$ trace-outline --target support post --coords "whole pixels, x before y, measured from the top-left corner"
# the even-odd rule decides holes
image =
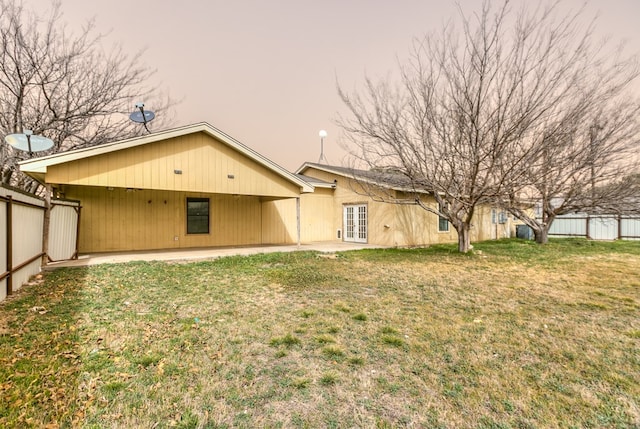
[[[51,212],[51,198],[52,188],[51,184],[45,184],[45,207],[43,225],[43,231],[42,252],[43,254],[41,264],[43,267],[47,265],[49,261],[48,253],[49,241],[50,218]]]
[[[617,217],[618,235],[618,240],[621,240],[622,238],[622,215],[618,215]]]
[[[7,206],[6,217],[6,247],[7,245],[6,254],[6,270],[9,274],[7,278],[6,295],[8,296],[13,293],[13,286],[12,282],[13,274],[13,257],[12,252],[13,248],[12,241],[13,235],[12,214],[13,210],[12,206],[13,200],[11,195],[8,194],[6,208]]]
[[[297,246],[300,247],[301,243],[301,228],[300,207],[300,197],[296,197],[296,216],[297,236]]]
[[[81,206],[79,206],[75,208],[75,210],[77,215],[76,226],[76,231],[75,250],[72,259],[78,259],[79,253],[79,244],[80,224]]]

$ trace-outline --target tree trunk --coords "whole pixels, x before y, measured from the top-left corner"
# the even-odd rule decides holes
[[[534,229],[534,234],[536,243],[541,244],[546,244],[548,241],[548,233],[549,229],[550,228],[545,225],[544,225],[539,229]]]
[[[470,225],[466,223],[462,223],[457,229],[458,237],[458,248],[459,252],[463,253],[467,253],[470,249]]]

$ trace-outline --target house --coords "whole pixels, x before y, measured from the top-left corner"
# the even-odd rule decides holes
[[[302,195],[300,200],[301,238],[303,242],[338,240],[367,243],[385,246],[419,246],[440,243],[457,242],[457,234],[446,219],[427,211],[415,204],[415,193],[404,176],[387,172],[367,171],[315,163],[305,163],[295,172],[298,176],[314,186],[315,192]],[[512,236],[512,219],[503,212],[487,207],[479,207],[477,211],[471,237],[472,241],[503,238]],[[273,203],[277,210],[290,213],[292,202],[281,200]],[[437,202],[431,194],[423,193],[420,197],[424,204],[437,208]],[[289,229],[282,232],[283,236],[293,236],[293,225],[289,223]]]
[[[273,237],[272,231],[280,230],[284,222],[296,224],[296,203],[302,194],[314,191],[313,186],[219,130],[206,123],[200,123],[121,141],[51,155],[19,163],[21,170],[51,188],[55,196],[80,201],[82,208],[80,221],[78,249],[80,253],[135,250],[273,244],[285,243]],[[293,202],[291,212],[274,212],[270,202],[289,199]],[[295,234],[285,242],[297,242]]]
[[[50,188],[56,197],[79,201],[81,205],[78,246],[79,253],[226,246],[239,246],[328,241],[354,241],[386,246],[413,246],[457,241],[456,233],[446,220],[415,205],[403,203],[416,197],[399,176],[386,172],[370,172],[320,164],[306,163],[293,174],[207,123],[200,123],[121,141],[51,155],[21,162],[21,170]],[[473,241],[503,237],[506,226],[500,223],[490,209],[478,210],[472,236]],[[435,199],[426,193],[419,196],[425,204],[436,205]],[[390,199],[400,203],[389,204]]]

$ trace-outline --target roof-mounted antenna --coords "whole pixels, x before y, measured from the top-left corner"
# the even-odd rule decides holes
[[[22,134],[12,134],[5,136],[5,141],[17,150],[28,152],[30,157],[35,152],[45,151],[52,148],[54,144],[51,139],[37,135],[33,135],[33,130],[25,129]]]
[[[320,164],[324,163],[327,164],[329,163],[324,155],[324,151],[323,147],[324,143],[324,138],[328,135],[327,131],[323,130],[319,130],[319,135],[321,143],[321,147],[320,156],[318,162]]]
[[[139,102],[134,106],[140,111],[135,111],[130,114],[129,118],[134,122],[143,124],[146,130],[150,133],[149,129],[146,124],[151,121],[155,118],[155,112],[148,110],[144,110],[144,102]]]

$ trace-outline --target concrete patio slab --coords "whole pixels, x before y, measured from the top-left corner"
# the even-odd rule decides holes
[[[53,269],[61,267],[73,267],[112,263],[121,263],[135,261],[185,261],[208,260],[226,256],[245,255],[279,252],[310,251],[316,251],[326,253],[330,253],[370,248],[382,248],[382,246],[356,243],[336,242],[319,242],[299,245],[282,245],[235,247],[224,247],[145,251],[118,252],[87,254],[80,255],[78,259],[65,261],[53,262],[48,264],[44,269]]]

